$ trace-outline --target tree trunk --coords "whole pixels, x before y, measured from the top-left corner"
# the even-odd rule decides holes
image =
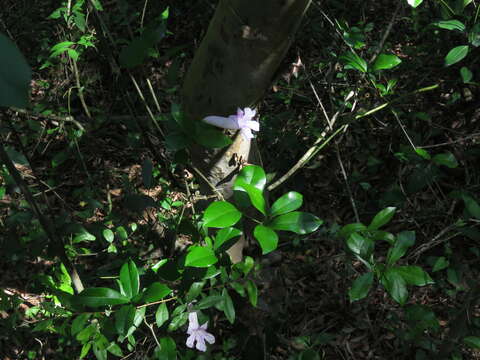
[[[236,109],[254,105],[269,87],[273,76],[291,44],[302,18],[310,4],[311,0],[236,0],[221,0],[211,21],[205,37],[196,53],[185,79],[183,90],[183,107],[185,115],[189,120],[198,121],[209,115],[228,116],[236,113]],[[215,152],[201,148],[192,150],[192,158],[194,165],[208,178],[208,183],[202,186],[206,193],[213,184],[227,200],[232,195],[231,184],[242,160],[252,163],[258,163],[259,159],[251,149],[251,141],[237,134],[231,146]],[[233,261],[240,261],[244,238],[230,252]]]

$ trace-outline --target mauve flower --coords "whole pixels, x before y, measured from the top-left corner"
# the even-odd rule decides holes
[[[190,335],[187,339],[186,344],[189,348],[193,348],[196,341],[196,347],[199,351],[206,352],[206,346],[205,341],[212,345],[215,341],[215,337],[211,334],[206,331],[207,329],[208,322],[204,323],[203,325],[199,326],[197,314],[195,311],[189,313],[189,325],[186,333]]]
[[[242,135],[247,139],[252,139],[254,136],[251,131],[259,131],[259,122],[251,120],[256,116],[256,110],[248,107],[243,110],[239,108],[237,110],[237,114],[226,117],[218,116],[208,116],[203,119],[203,121],[211,125],[217,126],[225,129],[240,130]]]

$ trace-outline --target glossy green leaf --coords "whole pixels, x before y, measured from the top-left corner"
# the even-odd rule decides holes
[[[227,290],[224,288],[222,292],[222,296],[224,301],[223,311],[224,311],[226,317],[231,324],[233,324],[235,320],[235,310],[233,302]]]
[[[268,227],[261,225],[257,225],[254,230],[254,237],[259,243],[262,249],[262,254],[264,255],[269,253],[277,248],[278,244],[278,236],[275,231]]]
[[[239,221],[242,215],[240,211],[232,204],[228,202],[224,201],[216,201],[209,205],[205,211],[203,219],[204,221],[204,226],[209,227],[223,228],[232,226]]]
[[[301,212],[291,212],[286,214],[278,216],[266,225],[274,230],[279,230],[290,231],[299,234],[307,234],[316,231],[320,225],[324,222],[317,217],[309,213]]]
[[[453,19],[454,20],[446,20],[434,22],[432,25],[436,26],[436,27],[449,30],[457,30],[461,32],[465,31],[465,25],[461,22],[457,20]]]
[[[222,229],[218,231],[215,237],[214,244],[214,251],[225,251],[229,248],[237,241],[235,238],[240,236],[244,233],[238,229],[232,227],[228,227]]]
[[[380,279],[382,284],[385,288],[390,296],[398,303],[401,305],[404,305],[408,297],[408,292],[406,286],[406,282],[402,276],[397,272],[392,269],[387,269],[387,270]]]
[[[449,66],[454,64],[460,61],[466,57],[469,51],[469,46],[467,45],[461,45],[463,46],[458,46],[450,50],[448,54],[446,56],[444,60],[444,62],[445,66]]]
[[[103,235],[103,236],[107,242],[112,243],[114,239],[114,235],[113,231],[107,228],[108,229],[104,229],[102,233]]]
[[[303,195],[297,192],[292,191],[285,194],[275,201],[271,207],[269,214],[272,218],[273,217],[297,210],[299,208],[300,208],[303,202]]]
[[[265,187],[266,183],[266,175],[264,171],[260,166],[253,165],[249,165],[242,168],[242,169],[237,176],[235,184],[237,180],[241,180],[242,182],[253,186],[261,191],[263,191]]]
[[[387,265],[392,265],[402,257],[404,256],[407,251],[409,247],[413,246],[415,242],[415,231],[404,231],[397,235],[397,237],[393,247],[390,248],[387,255]]]
[[[352,233],[347,240],[347,246],[354,254],[359,256],[363,259],[367,261],[374,249],[374,242],[369,238],[363,236],[357,233]]]
[[[345,239],[345,240],[349,238],[352,233],[356,232],[360,232],[366,230],[367,230],[367,228],[364,224],[360,223],[351,223],[353,224],[348,224],[342,227],[338,234],[341,237]]]
[[[197,267],[201,268],[208,267],[216,263],[218,260],[213,250],[209,248],[200,246],[191,246],[186,256],[185,262],[185,266]]]
[[[123,292],[127,297],[131,299],[139,293],[139,277],[138,270],[135,263],[131,260],[127,261],[129,262],[123,264],[120,271],[120,281],[122,286]]]
[[[437,258],[432,268],[432,272],[436,272],[444,269],[448,267],[450,263],[449,262],[444,256],[441,256]]]
[[[471,348],[476,349],[480,349],[480,337],[474,336],[468,336],[463,339],[464,343]]]
[[[0,33],[0,54],[2,54],[2,63],[0,69],[0,107],[7,107],[14,106],[22,108],[26,107],[28,103],[28,95],[31,78],[31,70],[25,59],[14,43],[4,35]]]
[[[95,241],[96,239],[96,237],[92,234],[82,227],[81,232],[76,233],[73,239],[72,240],[73,243],[77,243],[85,241]]]
[[[121,294],[115,290],[108,288],[99,287],[97,288],[90,288],[86,289],[77,296],[76,295],[75,301],[83,305],[91,307],[100,307],[104,306],[126,304],[131,300],[129,298]]]
[[[232,140],[227,136],[218,130],[213,128],[208,128],[200,127],[196,134],[194,140],[199,144],[205,147],[210,148],[222,148],[227,146],[231,144]]]
[[[247,281],[246,279],[245,285],[247,292],[249,300],[252,306],[256,307],[257,306],[258,296],[258,289],[256,285],[252,280],[248,279]]]
[[[150,303],[158,301],[162,299],[171,293],[173,291],[168,286],[159,282],[154,282],[147,288],[142,298],[145,303]]]
[[[349,298],[351,302],[357,301],[362,299],[366,297],[372,286],[374,278],[373,272],[368,272],[355,279],[349,291]]]
[[[120,347],[117,343],[113,341],[113,342],[109,343],[111,344],[105,349],[109,352],[114,355],[118,357],[123,357],[123,355],[122,351]]]
[[[157,326],[160,328],[168,319],[169,318],[169,314],[168,310],[167,305],[166,303],[161,303],[157,309],[155,316]]]
[[[250,200],[253,206],[263,214],[266,215],[267,210],[266,206],[266,202],[263,193],[263,191],[252,185],[245,182],[241,179],[237,178],[234,184],[233,189],[237,191],[244,191],[247,193]]]
[[[72,323],[71,330],[71,335],[74,336],[86,327],[88,319],[92,315],[88,313],[84,313],[79,315],[78,315]]]
[[[469,214],[476,219],[480,220],[480,206],[476,200],[470,196],[466,194],[462,194],[461,197],[465,204],[465,206]]]
[[[185,300],[188,303],[190,303],[198,297],[202,291],[206,283],[205,281],[196,281],[191,285],[186,295]]]
[[[366,73],[368,69],[368,66],[366,61],[356,54],[352,52],[349,52],[339,57],[339,59],[343,61],[346,65],[345,68],[349,68],[358,70],[363,73]]]
[[[115,312],[115,327],[119,335],[126,335],[132,325],[133,327],[136,310],[133,305],[123,305],[119,310]]]
[[[387,207],[376,214],[376,215],[368,227],[368,230],[376,230],[388,223],[392,218],[395,213],[396,209],[395,207]]]
[[[424,159],[426,160],[430,160],[431,158],[430,154],[424,149],[420,148],[416,148],[415,151],[416,153]]]
[[[168,360],[177,360],[177,353],[176,344],[174,340],[170,337],[162,337],[159,342],[160,342],[160,347],[155,350],[155,359]]]
[[[466,67],[462,67],[460,70],[460,75],[461,73],[462,80],[464,83],[468,83],[471,82],[472,78],[473,78],[473,74],[470,70],[470,69]]]
[[[389,54],[380,54],[376,59],[373,65],[373,70],[378,70],[391,69],[397,66],[402,62],[400,58],[395,55]]]
[[[455,157],[451,152],[446,152],[444,153],[438,154],[433,157],[432,161],[437,164],[439,165],[443,165],[449,168],[454,168],[458,167],[458,162]]]
[[[415,8],[419,6],[423,1],[424,0],[407,0],[407,2],[411,7]]]
[[[396,273],[402,276],[402,277],[408,285],[424,286],[430,284],[434,283],[430,276],[421,267],[417,266],[398,266],[400,267],[395,267],[390,270]]]
[[[217,295],[210,295],[195,303],[195,309],[201,310],[204,309],[210,308],[225,300],[224,299],[223,296]]]

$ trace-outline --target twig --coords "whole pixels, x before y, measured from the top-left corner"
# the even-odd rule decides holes
[[[201,171],[196,167],[192,164],[191,166],[194,171],[200,176],[217,196],[220,200],[224,200],[224,198],[220,191],[215,187]]]
[[[403,3],[404,2],[398,1],[397,4],[396,8],[389,23],[381,40],[377,48],[370,59],[369,63],[373,63],[381,51],[392,29],[396,19],[396,17]]]
[[[346,186],[352,206],[354,212],[355,218],[357,223],[360,223],[360,219],[359,216],[354,197],[353,196],[351,189],[345,169],[341,158],[338,143],[336,143],[336,151],[337,159],[339,163],[341,170]]]
[[[91,118],[91,114],[85,101],[84,95],[83,94],[83,90],[81,86],[79,72],[76,60],[72,59],[73,66],[75,79],[79,97],[81,103],[86,115],[89,119]]]

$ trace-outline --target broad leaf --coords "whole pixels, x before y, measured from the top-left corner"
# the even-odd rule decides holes
[[[133,305],[123,305],[119,310],[115,312],[115,327],[119,335],[126,335],[129,329],[133,326],[136,310]]]
[[[264,171],[260,166],[253,165],[249,165],[242,168],[242,169],[237,176],[236,181],[239,180],[243,181],[245,183],[249,184],[262,191],[263,191],[266,184],[266,175]]]
[[[257,225],[254,230],[254,236],[259,243],[262,249],[262,254],[264,255],[276,249],[278,245],[278,236],[275,231],[268,227],[261,225]]]
[[[396,273],[400,275],[404,279],[406,283],[410,285],[423,286],[434,283],[430,276],[421,267],[417,266],[400,266],[398,267],[391,268],[391,271]]]
[[[248,279],[249,280],[246,280],[245,284],[247,291],[248,297],[251,304],[255,307],[257,306],[258,294],[258,290],[256,285],[252,280]]]
[[[373,272],[369,272],[358,277],[353,283],[349,291],[349,297],[351,302],[357,301],[366,297],[373,283],[374,276]]]
[[[160,328],[168,319],[169,317],[168,309],[166,303],[164,302],[165,303],[161,303],[157,309],[155,316],[157,326]]]
[[[367,262],[369,258],[374,249],[374,242],[370,238],[364,237],[357,233],[352,233],[347,240],[347,246],[354,254],[359,256]]]
[[[232,143],[231,139],[220,131],[216,129],[212,128],[206,128],[202,126],[199,126],[196,134],[193,140],[194,140],[199,144],[208,148],[222,148],[227,146]]]
[[[286,214],[278,216],[266,225],[274,230],[279,230],[290,231],[299,234],[307,234],[316,231],[320,225],[324,222],[317,217],[309,213],[301,212],[291,212]]]
[[[415,231],[405,231],[397,235],[397,238],[393,246],[389,250],[387,256],[387,265],[392,265],[402,257],[404,256],[409,247],[413,246],[415,242]]]
[[[463,339],[464,343],[468,346],[474,349],[480,349],[480,337],[472,336],[468,336]]]
[[[386,54],[380,54],[376,59],[373,65],[373,70],[377,70],[390,69],[395,67],[401,63],[402,62],[400,58],[399,59],[396,55]]]
[[[419,6],[423,1],[424,0],[407,0],[407,2],[411,7],[415,8]]]
[[[209,205],[205,211],[203,219],[204,221],[204,226],[209,227],[213,227],[222,228],[229,227],[233,225],[239,221],[242,215],[234,205],[228,202],[224,201],[216,201]]]
[[[388,269],[383,275],[380,280],[382,284],[385,288],[389,294],[395,301],[401,305],[404,305],[408,297],[408,292],[406,287],[406,283],[403,277],[397,272],[392,269]]]
[[[458,46],[450,50],[448,54],[446,56],[444,60],[444,62],[445,66],[449,66],[454,64],[460,61],[465,58],[469,51],[469,46],[467,45],[461,45],[463,46]]]
[[[433,162],[439,165],[443,165],[449,168],[454,168],[458,167],[458,162],[455,157],[451,152],[447,152],[439,154],[438,154],[433,157]]]
[[[303,200],[303,195],[297,192],[292,191],[285,194],[275,201],[271,207],[269,214],[272,218],[273,217],[294,211],[301,207]]]
[[[120,280],[122,287],[124,295],[131,299],[139,293],[139,277],[138,270],[135,263],[131,260],[123,265],[120,271]]]
[[[172,291],[168,286],[159,282],[154,282],[147,288],[142,298],[145,303],[148,303],[155,302],[162,299],[166,296],[170,294]]]
[[[240,236],[244,233],[240,230],[232,227],[227,227],[229,228],[224,228],[218,231],[215,237],[214,246],[214,251],[225,251],[229,248],[237,241],[235,238]]]
[[[376,214],[376,215],[368,227],[368,230],[376,230],[378,229],[389,222],[392,218],[395,213],[396,209],[395,207],[387,207]]]
[[[204,309],[210,308],[216,305],[224,300],[223,296],[217,295],[212,295],[204,298],[198,302],[194,304],[195,309],[201,310]]]
[[[346,64],[345,68],[349,68],[358,70],[363,73],[366,73],[368,69],[368,66],[366,61],[356,54],[352,52],[350,52],[340,56],[340,60],[341,60]]]
[[[185,266],[197,267],[201,268],[208,267],[216,263],[218,260],[213,250],[209,248],[200,246],[191,246],[186,256],[185,262]]]
[[[457,20],[444,20],[442,21],[438,21],[433,23],[432,25],[433,25],[440,28],[450,30],[457,30],[461,32],[465,31],[465,25],[461,22]]]
[[[91,307],[100,307],[112,305],[126,304],[131,300],[115,290],[108,288],[99,287],[97,288],[90,288],[86,289],[77,296],[74,301],[80,304]]]
[[[224,300],[223,309],[225,315],[231,324],[233,324],[235,320],[235,310],[232,299],[231,298],[227,290],[226,291],[225,287],[222,293],[222,296]]]
[[[245,182],[241,179],[237,178],[234,185],[233,189],[237,191],[241,191],[242,190],[246,192],[253,206],[258,210],[265,216],[267,211],[265,199],[263,195],[263,191],[252,185]]]
[[[341,237],[345,239],[345,240],[349,238],[352,233],[356,232],[360,232],[368,229],[367,228],[367,227],[361,223],[351,223],[353,224],[349,224],[342,227],[338,234]]]

